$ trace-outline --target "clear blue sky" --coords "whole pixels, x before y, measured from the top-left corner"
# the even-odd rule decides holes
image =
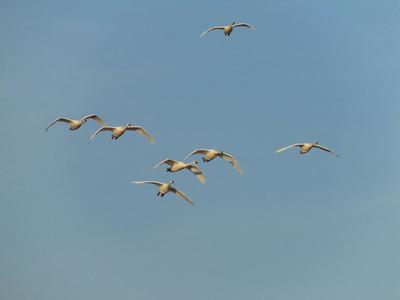
[[[0,101],[1,105],[0,190],[0,298],[9,300],[130,299],[146,300],[215,299],[334,300],[338,299],[389,300],[400,299],[400,162],[400,84],[400,1],[347,0],[199,1],[13,1],[0,2]],[[227,162],[216,160],[204,166],[207,183],[202,185],[188,173],[168,174],[164,168],[153,170],[154,164],[167,157],[182,159],[195,147],[218,148],[234,154],[242,165],[245,175],[239,176]],[[45,133],[44,128],[59,115],[77,118],[95,112],[108,123],[117,125],[132,122],[145,126],[158,140],[154,146],[136,134],[127,134],[116,142],[110,141],[109,134],[100,135],[89,145],[88,138],[98,128],[92,121],[73,133],[60,123]],[[199,206],[192,207],[170,195],[159,199],[154,187],[130,185],[129,180],[174,180]],[[317,140],[337,151],[343,159],[316,150],[302,157],[295,150],[277,155],[275,149],[292,143]],[[230,23],[234,20],[252,23],[258,31],[237,30],[228,38],[216,31],[199,40],[199,34],[211,25]]]

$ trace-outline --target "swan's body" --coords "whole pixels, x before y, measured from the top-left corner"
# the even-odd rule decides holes
[[[175,181],[171,181],[168,183],[164,183],[156,181],[133,181],[130,183],[139,184],[152,184],[158,186],[159,190],[157,194],[157,196],[163,197],[166,193],[172,192],[174,193],[183,200],[184,200],[193,205],[195,205],[194,202],[189,199],[184,193],[177,189],[171,186],[174,182]]]
[[[289,149],[296,147],[299,147],[300,149],[300,154],[305,154],[309,152],[312,148],[317,148],[330,153],[338,157],[341,157],[333,151],[328,148],[321,145],[317,142],[313,143],[299,143],[295,144],[279,149],[275,151],[277,153],[282,152]]]
[[[105,124],[102,120],[101,118],[94,114],[90,114],[92,115],[88,115],[79,120],[76,120],[63,117],[60,117],[53,121],[45,130],[46,131],[53,125],[58,122],[63,122],[68,124],[70,130],[76,130],[80,128],[83,124],[87,122],[88,119],[92,119],[96,121],[100,126],[104,126]]]
[[[230,162],[233,167],[241,174],[243,174],[243,173],[238,162],[234,157],[234,156],[225,152],[219,150],[213,149],[196,149],[188,155],[185,159],[186,159],[191,156],[197,154],[203,154],[203,159],[202,157],[203,162],[208,162],[216,158],[216,157],[220,157],[225,160]]]
[[[202,37],[208,33],[209,32],[215,30],[223,30],[225,36],[230,36],[234,28],[239,27],[244,27],[255,30],[256,29],[252,26],[246,23],[238,23],[232,22],[232,24],[221,26],[214,26],[208,29],[199,36]]]
[[[155,168],[161,165],[162,164],[166,164],[170,166],[171,167],[167,168],[167,172],[177,172],[182,170],[187,169],[196,175],[196,176],[201,183],[205,183],[205,178],[200,168],[197,166],[198,162],[194,161],[190,163],[188,163],[177,161],[170,159],[165,159],[159,163],[153,168]]]
[[[99,133],[103,131],[111,131],[112,134],[111,139],[117,139],[121,136],[127,131],[134,131],[141,135],[145,137],[152,143],[154,143],[154,139],[143,127],[139,126],[135,126],[131,124],[126,124],[128,125],[115,127],[111,126],[103,126],[99,129],[91,136],[90,140],[93,140],[95,136]]]

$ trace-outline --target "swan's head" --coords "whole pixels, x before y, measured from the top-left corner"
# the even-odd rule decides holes
[[[172,179],[169,183],[171,185],[175,183]]]
[[[126,125],[127,127],[132,126],[132,125],[133,124],[129,123]]]
[[[193,161],[192,164],[198,164],[198,161]]]

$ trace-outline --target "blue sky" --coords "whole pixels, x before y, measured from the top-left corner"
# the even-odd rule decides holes
[[[261,1],[1,1],[0,6],[0,99],[1,103],[0,234],[0,295],[2,299],[141,299],[273,299],[277,300],[400,299],[399,179],[400,79],[399,1]],[[157,162],[167,157],[182,159],[196,147],[217,148],[235,154],[246,174],[239,176],[227,162],[218,159],[202,167],[208,183],[202,185],[188,173],[167,174],[164,168],[151,169]],[[118,125],[130,122],[145,126],[158,140],[154,146],[138,135],[126,134],[114,143],[108,134],[99,135],[91,144],[86,141],[97,128],[93,121],[73,133],[60,123],[45,133],[44,128],[59,115],[77,118],[95,112],[109,124]],[[129,180],[174,180],[198,205],[193,208],[171,195],[159,199],[153,187],[130,185]],[[275,149],[292,143],[315,140],[337,151],[342,159],[315,150],[302,157],[295,150],[277,155]],[[201,40],[198,35],[210,26],[234,21],[252,23],[258,31],[237,30],[228,39],[220,32],[212,32]]]

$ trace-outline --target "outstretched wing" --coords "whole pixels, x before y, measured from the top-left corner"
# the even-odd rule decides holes
[[[188,198],[184,193],[173,187],[170,187],[170,191],[171,191],[181,198],[182,199],[195,206],[195,203]]]
[[[143,127],[139,126],[132,126],[132,125],[126,128],[128,129],[125,130],[135,131],[139,134],[145,137],[152,143],[156,142],[155,141],[155,140]]]
[[[90,140],[93,140],[95,136],[99,133],[103,131],[113,131],[114,127],[110,126],[103,126],[97,130],[91,137]]]
[[[101,118],[94,114],[90,114],[92,115],[88,115],[82,118],[82,120],[92,119],[96,121],[100,126],[105,126],[105,124],[103,120]]]
[[[229,161],[236,170],[242,175],[243,173],[237,160],[230,154],[223,152],[222,154],[222,158],[227,161]]]
[[[335,155],[335,156],[340,158],[340,156],[333,151],[328,148],[325,147],[318,144],[317,144],[312,147],[315,147],[330,153],[334,155]]]
[[[224,26],[215,26],[213,27],[212,27],[203,32],[200,36],[201,37],[202,37],[208,33],[209,32],[215,30],[224,30]]]
[[[255,28],[249,24],[245,23],[236,23],[238,24],[234,24],[232,27],[234,28],[239,27],[244,27],[249,28],[253,30],[255,30]]]
[[[285,147],[279,149],[274,152],[277,153],[282,152],[291,148],[297,147],[301,147],[305,144],[300,143],[296,143],[298,144],[295,144]]]
[[[205,177],[202,172],[200,168],[199,167],[195,165],[191,165],[189,169],[193,174],[195,174],[198,179],[201,183],[205,183]]]
[[[171,166],[176,163],[178,162],[174,160],[167,158],[169,159],[166,159],[160,162],[156,165],[153,167],[156,168],[162,164],[166,164],[170,166]]]
[[[204,155],[208,153],[210,151],[207,149],[197,149],[193,151],[190,154],[185,157],[185,159],[186,159],[191,156],[197,154],[202,154]]]
[[[62,117],[60,117],[58,118],[51,123],[45,130],[46,131],[53,125],[58,122],[70,123],[70,122],[74,120]]]
[[[156,181],[132,181],[129,183],[140,184],[152,184],[157,186],[161,186],[163,183]]]

